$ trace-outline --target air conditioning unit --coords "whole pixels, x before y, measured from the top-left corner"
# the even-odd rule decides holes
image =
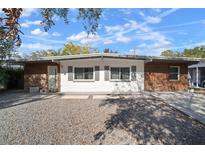
[[[29,92],[31,93],[35,93],[39,92],[39,87],[29,87]]]

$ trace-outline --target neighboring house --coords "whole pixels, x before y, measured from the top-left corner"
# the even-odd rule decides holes
[[[195,86],[198,87],[200,86],[205,88],[205,62],[203,62],[201,63],[195,64],[188,67],[189,68],[190,82],[191,86]]]
[[[29,87],[36,86],[47,91],[56,91],[68,93],[132,93],[140,91],[180,91],[188,89],[188,65],[199,63],[200,59],[186,58],[175,58],[155,57],[143,56],[125,55],[121,55],[106,53],[108,54],[97,54],[77,55],[42,57],[41,59],[33,61],[23,61],[20,63],[24,63],[24,86],[27,90]]]

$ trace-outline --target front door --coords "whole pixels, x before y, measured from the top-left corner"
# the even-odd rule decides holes
[[[58,88],[57,83],[57,66],[48,66],[48,88],[49,92],[56,92],[57,90],[57,86]]]

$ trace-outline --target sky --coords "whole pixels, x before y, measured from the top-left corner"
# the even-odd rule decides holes
[[[173,50],[181,51],[185,48],[192,48],[201,45],[205,45],[205,9],[164,9],[160,8],[146,9],[139,8],[137,9],[103,9],[103,12],[99,22],[99,27],[97,30],[96,35],[89,35],[88,37],[81,21],[76,20],[77,13],[77,9],[70,9],[69,16],[69,24],[65,24],[62,20],[57,17],[54,17],[55,25],[46,33],[40,23],[42,19],[39,9],[25,9],[20,20],[21,29],[24,35],[21,35],[22,43],[21,47],[18,50],[20,54],[25,53],[27,54],[33,51],[47,49],[53,49],[57,50],[63,47],[64,44],[71,42],[81,45],[88,45],[97,48],[101,53],[105,48],[109,48],[122,54],[131,54],[146,55],[159,56],[162,51],[170,49]]]

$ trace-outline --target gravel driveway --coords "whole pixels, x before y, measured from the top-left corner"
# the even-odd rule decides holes
[[[189,118],[185,115],[170,107],[160,99],[154,96],[147,94],[138,94],[130,96],[124,96],[102,99],[95,99],[91,96],[87,99],[62,99],[62,96],[58,95],[34,95],[23,93],[5,93],[0,95],[0,144],[205,144],[205,126]]]

